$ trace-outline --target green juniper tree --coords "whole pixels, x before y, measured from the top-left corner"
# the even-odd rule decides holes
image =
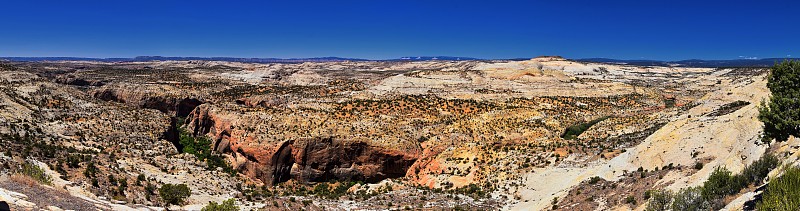
[[[185,199],[191,196],[191,190],[187,185],[183,184],[163,184],[159,190],[159,195],[167,206],[171,205],[179,205],[183,203]]]
[[[762,101],[760,109],[759,118],[764,124],[764,130],[765,136],[763,141],[768,142],[773,138],[779,141],[783,141],[787,140],[789,136],[796,136],[800,135],[800,61],[785,61],[773,66],[769,75],[767,85],[772,94],[768,102]]]

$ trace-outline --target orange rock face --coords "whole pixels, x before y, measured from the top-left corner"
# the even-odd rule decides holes
[[[232,116],[218,115],[211,111],[204,105],[194,110],[187,118],[187,123],[186,127],[196,135],[208,135],[214,139],[214,151],[228,155],[229,159],[240,172],[249,177],[260,180],[266,184],[275,184],[292,179],[307,182],[313,182],[337,180],[353,180],[371,182],[375,182],[388,178],[406,177],[408,169],[417,161],[419,155],[415,153],[372,146],[365,142],[332,138],[303,138],[295,140],[287,140],[279,142],[270,142],[259,140],[248,135],[247,130],[242,130]]]

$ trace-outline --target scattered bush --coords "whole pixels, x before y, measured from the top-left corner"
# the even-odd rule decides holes
[[[209,202],[209,204],[201,209],[201,211],[238,211],[239,207],[235,205],[235,199],[231,198],[222,202],[221,204],[217,204],[216,202]]]
[[[761,184],[764,179],[771,170],[777,167],[780,162],[777,157],[771,154],[765,154],[761,158],[745,168],[741,174],[741,176],[745,179],[747,183]]]
[[[667,210],[666,207],[672,207],[673,210],[705,210],[712,209],[716,210],[723,207],[723,198],[728,195],[736,194],[751,184],[760,184],[767,174],[779,164],[778,158],[771,154],[766,154],[743,169],[742,173],[734,175],[727,169],[720,167],[716,168],[709,177],[707,181],[701,187],[689,188],[674,194],[668,191],[656,191],[649,193],[650,200],[646,210]],[[644,197],[648,197],[647,191]]]
[[[52,178],[43,171],[45,170],[42,169],[37,165],[33,163],[29,162],[25,162],[22,167],[22,168],[20,172],[22,174],[30,177],[38,182],[42,184],[50,185],[52,181]]]
[[[635,205],[636,204],[636,200],[634,196],[629,196],[625,198],[625,201],[628,205],[629,204]]]
[[[673,202],[674,194],[670,191],[660,190],[662,191],[656,190],[648,190],[645,194],[649,193],[649,202],[644,210],[649,211],[660,211],[669,210],[671,207]]]
[[[588,182],[590,184],[595,184],[597,183],[602,179],[598,176],[593,176],[595,177],[591,177]]]
[[[702,188],[696,187],[691,187],[689,188],[683,189],[674,195],[672,203],[672,210],[691,211],[697,211],[710,210],[711,208],[710,203],[702,198]]]
[[[320,197],[331,199],[337,199],[346,194],[349,188],[357,183],[350,181],[352,182],[340,182],[335,188],[331,188],[327,182],[320,183],[315,186],[311,193]]]
[[[191,195],[191,191],[187,185],[183,184],[176,184],[178,185],[170,184],[163,184],[159,189],[159,195],[167,206],[171,204],[175,205],[179,205],[183,203],[185,199]]]
[[[94,164],[93,162],[89,162],[87,165],[87,166],[83,173],[85,177],[90,178],[95,178],[97,173],[99,170]]]
[[[720,198],[727,195],[735,194],[744,187],[744,180],[741,179],[741,177],[733,175],[730,171],[724,168],[718,167],[712,173],[709,177],[707,181],[703,184],[702,193],[704,199],[710,200]]]
[[[139,174],[137,177],[136,183],[134,183],[138,186],[141,186],[142,184],[142,182],[146,181],[146,178],[144,174]]]

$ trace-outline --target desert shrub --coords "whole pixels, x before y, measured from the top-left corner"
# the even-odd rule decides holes
[[[87,165],[87,166],[83,173],[85,177],[90,178],[95,178],[97,173],[99,170],[94,164],[93,162],[89,162]]]
[[[346,194],[349,188],[357,183],[351,181],[349,182],[340,182],[335,188],[331,188],[329,184],[325,182],[317,184],[311,191],[311,193],[320,197],[331,199],[337,199]]]
[[[163,184],[159,189],[159,196],[161,197],[165,204],[169,205],[171,204],[175,205],[179,205],[183,203],[185,199],[191,195],[191,191],[189,187],[184,184]]]
[[[795,210],[800,208],[800,182],[800,168],[796,167],[790,167],[785,170],[784,175],[770,180],[769,184],[765,192],[764,192],[762,200],[756,205],[757,210]]]
[[[746,183],[751,184],[760,184],[770,171],[777,167],[780,162],[776,156],[767,153],[763,156],[754,162],[750,165],[746,166],[744,170],[742,171],[741,176],[745,179]]]
[[[602,179],[598,176],[593,176],[595,177],[591,177],[588,182],[590,184],[595,184],[597,183]]]
[[[326,196],[330,194],[330,191],[328,183],[323,182],[318,184],[313,188],[312,193],[319,196]]]
[[[120,195],[124,195],[124,191],[126,190],[128,186],[127,179],[125,178],[120,178],[118,181],[119,187],[118,185],[117,192]]]
[[[674,210],[705,210],[710,209],[717,210],[723,207],[723,198],[728,195],[736,194],[746,187],[751,184],[758,184],[766,177],[769,172],[777,166],[779,162],[778,158],[771,154],[766,154],[750,165],[746,166],[741,174],[733,174],[727,169],[720,167],[716,168],[711,174],[706,182],[700,187],[689,188],[673,194],[668,191],[654,191],[649,193],[650,200],[645,210],[668,210],[667,207],[671,207]]]
[[[25,162],[22,167],[22,168],[20,172],[22,174],[30,177],[38,182],[42,184],[50,185],[52,181],[52,178],[43,171],[45,170],[42,169],[37,165],[33,163],[29,162]]]
[[[704,166],[703,163],[699,162],[696,162],[694,166],[694,169],[701,170],[703,167]]]
[[[674,195],[671,191],[661,190],[649,190],[649,201],[645,209],[647,211],[661,211],[668,210],[672,206]]]
[[[635,197],[633,196],[629,196],[625,198],[625,201],[627,204],[631,204],[635,205],[637,203]]]
[[[703,183],[702,194],[703,198],[707,200],[712,200],[721,198],[725,196],[737,193],[745,186],[745,182],[740,175],[734,175],[728,170],[724,168],[718,167],[712,172],[707,181]]]
[[[485,191],[479,186],[475,184],[469,184],[471,185],[464,186],[457,188],[453,191],[451,192],[472,196],[476,198],[478,197],[482,197],[486,196],[487,192]]]
[[[707,181],[703,184],[702,191],[704,199],[712,203],[713,208],[722,208],[721,200],[724,196],[736,194],[750,184],[758,184],[766,177],[768,173],[778,165],[779,161],[773,154],[766,154],[750,165],[746,166],[740,174],[733,175],[731,172],[724,168],[717,168],[709,177]]]
[[[682,189],[676,193],[673,198],[672,206],[672,210],[693,211],[710,210],[710,203],[703,199],[702,194],[702,188],[694,187]]]
[[[68,167],[71,168],[76,168],[80,167],[80,163],[82,162],[82,156],[73,154],[71,154],[67,156],[66,162]]]
[[[146,181],[146,178],[144,174],[139,174],[137,177],[136,181],[136,185],[139,186],[141,186],[142,182]]]
[[[222,202],[221,204],[217,204],[216,202],[209,202],[209,204],[201,209],[201,211],[235,211],[239,210],[239,207],[235,205],[235,199],[231,198]]]
[[[762,101],[759,111],[759,118],[764,124],[764,131],[765,135],[763,140],[766,144],[773,138],[779,141],[786,141],[791,134],[796,137],[800,136],[800,109],[797,108],[800,103],[800,83],[796,83],[800,80],[800,61],[785,61],[779,64],[775,64],[771,69],[770,74],[767,79],[767,86],[772,94],[768,101]]]

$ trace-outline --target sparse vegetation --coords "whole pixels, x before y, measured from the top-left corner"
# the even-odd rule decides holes
[[[320,197],[331,199],[337,199],[342,196],[346,194],[349,188],[356,184],[356,182],[349,181],[351,182],[339,182],[335,187],[331,188],[329,183],[325,182],[319,183],[314,187],[311,193]]]
[[[656,191],[649,201],[648,210],[662,210],[667,204],[671,204],[672,210],[692,210],[719,209],[724,206],[723,199],[725,196],[737,194],[743,189],[752,184],[760,184],[767,174],[779,164],[778,158],[771,154],[766,154],[743,169],[740,174],[733,174],[728,170],[722,167],[716,168],[702,186],[684,189],[674,194],[668,191]]]
[[[700,162],[696,162],[694,165],[694,169],[699,170],[701,170],[703,168],[704,164]]]
[[[630,204],[635,205],[637,203],[635,197],[633,196],[629,196],[625,198],[625,202],[628,204]]]
[[[649,201],[645,209],[647,211],[662,211],[667,210],[671,208],[674,196],[672,192],[668,191],[660,190],[648,190],[646,193],[650,196],[645,199]]]
[[[706,115],[711,116],[720,116],[729,114],[734,112],[741,108],[750,104],[751,103],[744,101],[738,100],[731,103],[725,104],[721,106],[715,110]]]
[[[598,176],[593,176],[595,177],[591,177],[588,182],[590,184],[595,184],[601,180],[603,180]]]
[[[689,188],[682,189],[673,195],[672,196],[672,204],[671,206],[672,210],[691,211],[700,211],[712,209],[709,202],[703,199],[702,194],[702,187],[691,187]]]
[[[226,162],[222,156],[212,153],[211,145],[212,141],[207,138],[202,136],[198,137],[193,136],[187,132],[182,129],[179,129],[180,135],[180,143],[182,146],[182,152],[194,155],[196,157],[200,160],[206,162],[208,169],[213,170],[221,167],[223,171],[232,175],[236,175],[236,171]],[[178,120],[182,122],[184,120]]]
[[[238,211],[239,207],[235,205],[235,199],[231,198],[224,201],[220,204],[217,203],[212,201],[207,205],[200,210],[202,211]]]
[[[33,179],[41,184],[50,185],[52,181],[52,178],[44,172],[45,171],[35,164],[30,162],[25,162],[22,166],[20,173]]]

